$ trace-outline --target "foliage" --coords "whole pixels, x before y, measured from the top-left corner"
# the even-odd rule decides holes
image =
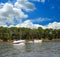
[[[42,39],[40,38],[45,39],[53,40],[51,39],[58,39],[56,38],[60,39],[60,29],[56,30],[57,29],[52,30],[54,29],[44,29],[40,27],[37,29],[23,28],[12,27],[10,28],[4,27],[0,27],[0,39],[5,41],[9,40],[13,40],[24,39],[30,40],[37,39]]]

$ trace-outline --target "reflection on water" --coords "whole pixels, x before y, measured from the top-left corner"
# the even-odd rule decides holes
[[[24,45],[12,45],[12,43],[3,42],[5,43],[0,43],[0,57],[60,57],[60,42],[46,42],[35,44],[37,43],[33,44],[35,43],[27,43]]]
[[[25,51],[25,45],[13,45],[13,50],[14,48],[17,52],[18,50],[18,53],[24,53]]]

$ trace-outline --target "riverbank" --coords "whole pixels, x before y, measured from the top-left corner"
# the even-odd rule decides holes
[[[43,42],[49,42],[52,41],[53,42],[53,41],[59,41],[60,42],[60,39],[52,39],[52,40],[48,40],[48,39],[42,39]],[[12,42],[16,40],[7,40],[7,41],[5,41],[0,39],[0,42]],[[26,41],[30,41],[30,40],[26,40]],[[31,41],[32,41],[32,40]]]
[[[5,41],[0,39],[0,42],[13,42],[15,40],[9,40]]]
[[[51,42],[55,41],[59,41],[60,43],[60,39],[54,39],[50,40],[46,39],[43,39],[43,42],[48,42],[53,41]]]

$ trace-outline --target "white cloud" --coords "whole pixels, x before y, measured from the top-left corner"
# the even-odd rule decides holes
[[[52,22],[54,23],[50,23],[45,27],[47,28],[58,29],[60,29],[60,22]]]
[[[49,28],[56,29],[60,29],[60,22],[56,22],[50,23],[49,24],[44,26],[42,25],[37,24],[33,24],[31,20],[27,20],[25,21],[21,24],[17,24],[16,27],[22,27],[29,28],[33,28],[37,29],[38,27],[42,27],[44,29]]]
[[[38,28],[39,25],[38,26],[36,24],[34,24],[29,20],[24,21],[23,23],[19,24],[16,25],[16,27],[25,27],[25,28]],[[37,26],[37,27],[36,26]]]
[[[34,4],[30,2],[27,0],[17,0],[16,4],[15,2],[15,7],[23,9],[27,11],[31,11],[35,9]]]
[[[14,22],[14,18],[19,19],[23,18],[27,18],[28,17],[25,13],[24,15],[24,11],[23,13],[21,9],[14,8],[12,4],[7,3],[3,6],[4,7],[0,9],[0,20],[2,19],[2,22],[1,20],[0,22],[1,22],[5,23],[3,22],[8,23],[9,23],[13,24]],[[5,20],[6,21],[4,21],[4,20]]]
[[[56,6],[52,6],[51,9],[54,9],[55,7]]]
[[[4,5],[4,3],[0,3],[0,7],[1,9]]]
[[[50,23],[49,24],[44,26],[42,25],[37,24],[33,24],[31,20],[27,20],[23,22],[23,23],[15,25],[17,26],[15,27],[22,27],[29,28],[33,28],[37,29],[38,27],[42,27],[44,29],[49,28],[56,29],[60,29],[60,22],[56,22]]]
[[[41,3],[45,3],[45,0],[32,0],[34,1],[41,2]]]
[[[38,18],[30,20],[33,22],[42,22],[47,21],[51,21],[51,18],[42,18],[40,17]]]
[[[34,9],[35,8],[33,4],[34,3],[31,3],[27,0],[17,0],[14,4],[14,6],[11,2],[9,3],[10,2],[3,4],[5,3],[0,3],[0,24],[1,22],[0,27],[2,23],[2,25],[6,25],[6,23],[8,23],[12,25],[14,24],[14,18],[18,21],[20,21],[20,19],[25,18],[27,18],[29,16],[23,12],[22,9],[25,9],[26,11],[30,11]],[[20,6],[21,6],[21,7],[20,8]],[[19,7],[19,8],[18,9],[18,7]]]
[[[40,2],[44,3],[46,1],[44,0],[40,0]]]
[[[57,7],[54,6],[50,6],[50,9],[53,10]]]
[[[9,25],[11,26],[5,26],[10,28],[11,27],[17,27],[14,25]]]
[[[39,24],[32,24],[34,23],[30,20],[27,20],[22,23],[16,25],[12,25],[8,26],[7,25],[3,25],[3,27],[22,27],[29,28],[33,29],[33,28],[37,29],[38,27],[42,27],[44,29],[49,28],[56,29],[60,29],[60,22],[56,22],[50,23],[49,24],[44,26]],[[2,26],[2,23],[1,24]]]
[[[31,28],[32,29],[33,28],[38,29],[36,28],[40,27],[44,28],[44,26],[37,24],[33,24],[31,20],[27,20],[23,22],[23,23],[15,25],[17,26],[15,27],[20,27]]]

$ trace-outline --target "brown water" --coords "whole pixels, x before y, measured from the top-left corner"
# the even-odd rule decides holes
[[[37,44],[31,43],[32,44],[26,43],[24,46],[14,45],[12,43],[4,42],[0,42],[0,57],[60,57],[60,42],[45,42]]]

